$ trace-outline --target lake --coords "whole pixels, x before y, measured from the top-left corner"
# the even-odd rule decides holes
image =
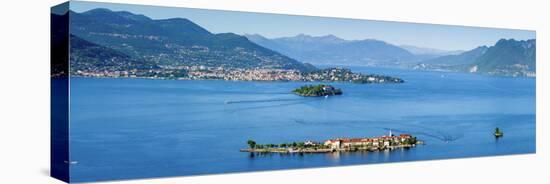
[[[369,84],[329,83],[344,91],[342,96],[318,97],[302,97],[292,94],[292,90],[305,84],[318,84],[301,82],[257,82],[210,80],[165,80],[106,78],[70,78],[70,158],[78,164],[71,165],[70,174],[74,182],[121,179],[192,175],[252,171],[319,167],[469,157],[532,153],[536,152],[535,78],[522,78],[500,77],[460,73],[433,72],[361,67],[351,67],[354,72],[383,74],[402,78],[406,82],[402,84]],[[247,147],[246,141],[251,138],[260,144],[311,140],[318,141],[340,137],[372,137],[387,134],[390,129],[395,133],[410,133],[427,143],[415,148],[390,151],[317,154],[252,154],[238,151]],[[492,136],[496,126],[505,132],[505,136],[497,140]]]

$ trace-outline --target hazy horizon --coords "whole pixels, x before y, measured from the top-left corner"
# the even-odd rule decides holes
[[[484,45],[491,46],[501,39],[510,39],[521,40],[536,39],[536,32],[527,30],[504,29],[461,26],[455,26],[428,24],[382,21],[308,16],[242,12],[188,8],[122,4],[72,1],[69,9],[78,13],[98,8],[104,8],[114,11],[126,11],[136,14],[141,14],[153,19],[186,18],[213,33],[225,33],[229,32],[241,35],[248,34],[258,34],[270,39],[284,37],[292,37],[300,34],[304,34],[316,37],[321,36],[332,35],[345,40],[358,40],[371,39],[380,40],[398,46],[407,45],[426,48],[451,51],[456,50],[470,50]]]

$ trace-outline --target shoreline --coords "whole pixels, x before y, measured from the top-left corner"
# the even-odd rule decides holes
[[[316,82],[344,82],[364,84],[375,83],[404,83],[404,79],[390,76],[375,74],[371,74],[353,73],[350,69],[344,68],[331,68],[313,71],[306,73],[294,70],[266,69],[242,69],[234,70],[219,68],[210,68],[203,70],[193,70],[185,71],[184,74],[174,74],[173,70],[163,71],[152,70],[139,72],[135,71],[130,72],[126,71],[107,71],[99,72],[83,71],[69,72],[68,76],[92,77],[105,78],[103,77],[114,78],[135,78],[158,79],[183,80],[216,80],[239,81],[293,81]]]
[[[121,77],[99,76],[90,76],[72,75],[74,76],[69,76],[65,78],[80,78],[101,79],[135,79],[156,80],[161,80],[182,81],[219,81],[240,82],[256,82],[277,83],[293,82],[312,83],[331,83],[352,84],[362,85],[365,84],[376,84],[380,85],[389,84],[401,84],[399,83],[360,83],[345,81],[317,81],[295,80],[236,80],[214,79],[187,79],[189,78],[181,79],[163,78],[141,77]],[[53,78],[61,78],[59,77],[50,77]]]

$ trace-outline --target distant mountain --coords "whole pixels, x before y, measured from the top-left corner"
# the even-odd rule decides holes
[[[438,49],[430,48],[420,47],[409,45],[400,45],[400,47],[406,50],[415,55],[419,56],[423,56],[427,58],[442,56],[449,55],[457,55],[462,53],[465,51],[459,50],[455,50],[451,51]]]
[[[481,56],[476,59],[470,66],[469,71],[472,72],[477,72],[501,75],[520,76],[534,76],[536,69],[536,40],[532,39],[524,41],[519,41],[512,39],[500,39],[495,45],[491,47]]]
[[[485,46],[481,46],[476,48],[469,51],[467,51],[457,55],[447,55],[427,60],[426,60],[422,62],[428,64],[443,65],[465,65],[473,63],[476,59],[484,54],[488,49],[489,48]]]
[[[370,39],[362,40],[344,40],[333,35],[319,36],[313,36],[302,34],[292,37],[288,37],[269,39],[257,34],[245,35],[249,40],[267,48],[274,50],[303,62],[318,64],[358,65],[394,66],[398,65],[403,62],[414,60],[417,57],[404,49],[399,47],[382,41]]]
[[[245,37],[230,33],[213,34],[188,19],[178,18],[155,20],[145,16],[123,11],[116,12],[106,9],[94,9],[83,13],[70,12],[71,24],[71,32],[75,37],[97,45],[93,49],[104,49],[108,48],[125,55],[135,61],[143,61],[151,65],[165,66],[198,65],[210,67],[241,68],[294,69],[307,72],[316,69],[311,65],[302,63],[279,53],[263,47],[250,41]]]
[[[446,70],[470,72],[473,73],[483,73],[496,75],[513,76],[535,76],[536,66],[535,56],[536,50],[536,40],[534,39],[523,41],[519,41],[512,39],[501,39],[492,47],[482,46],[460,54],[443,56],[423,61],[416,65],[416,69]]]
[[[308,46],[312,43],[317,43],[323,45],[338,44],[345,43],[348,41],[347,40],[342,39],[330,34],[329,35],[319,36],[312,36],[304,34],[299,34],[293,37],[283,37],[275,39],[279,41],[292,43],[296,45],[304,46]],[[299,45],[301,44],[308,44],[306,45]],[[259,36],[261,35],[256,35]]]

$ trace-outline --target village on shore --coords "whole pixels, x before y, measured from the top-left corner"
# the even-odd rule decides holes
[[[393,150],[399,148],[411,148],[424,143],[411,135],[407,134],[393,135],[390,130],[389,134],[384,136],[368,138],[370,137],[358,138],[340,138],[330,139],[323,142],[308,141],[277,144],[258,144],[252,140],[248,140],[247,143],[249,147],[245,149],[241,149],[240,152],[263,153],[323,153],[342,152],[365,151],[372,151]]]
[[[69,72],[71,76],[82,77],[109,78],[136,78],[159,79],[186,80],[220,80],[243,81],[300,81],[313,82],[317,81],[336,82],[371,83],[403,83],[403,79],[388,76],[369,74],[354,73],[349,69],[337,67],[322,69],[311,72],[302,72],[298,70],[288,69],[249,68],[230,68],[218,67],[196,66],[181,66],[177,67],[171,66],[163,66],[159,68],[122,70],[77,70]]]

